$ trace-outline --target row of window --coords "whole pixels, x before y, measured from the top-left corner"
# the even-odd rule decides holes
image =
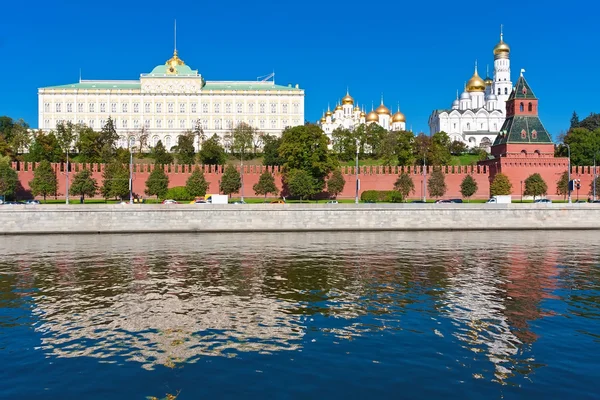
[[[121,103],[120,109],[117,103],[109,103],[101,102],[99,105],[99,112],[103,113],[110,109],[111,114],[116,112],[129,113],[129,103]],[[259,103],[258,106],[259,113],[266,113],[267,108],[272,113],[278,113],[278,104],[274,103]],[[170,102],[165,104],[167,113],[174,113],[176,109],[175,103]],[[223,110],[226,113],[234,113],[233,103],[225,103]],[[244,113],[244,103],[235,103],[235,113]],[[213,103],[213,112],[218,113],[222,112],[221,103]],[[163,113],[163,103],[156,103],[154,109],[156,113]],[[63,112],[63,103],[55,103],[54,111],[58,113]],[[87,109],[88,112],[92,113],[96,112],[96,103],[89,103]],[[71,113],[74,109],[74,103],[65,103],[66,112]],[[77,112],[81,113],[85,112],[85,103],[77,103]],[[144,112],[149,113],[153,111],[151,103],[144,103]],[[198,112],[197,103],[190,103],[189,108],[191,113]],[[185,113],[187,108],[186,103],[179,103],[179,113]],[[203,103],[201,106],[202,113],[209,113],[209,104]],[[140,103],[133,103],[133,113],[140,113]],[[248,103],[248,113],[255,113],[255,103]],[[44,111],[47,113],[51,112],[51,103],[44,103]],[[281,104],[281,113],[288,113],[288,104]],[[299,113],[299,103],[293,103],[293,113]]]
[[[163,120],[159,119],[155,120],[153,127],[151,119],[146,119],[143,123],[143,127],[147,129],[153,128],[184,129],[193,129],[198,122],[203,129],[232,129],[234,126],[234,121],[228,119],[224,120],[218,119],[214,119],[210,125],[209,120],[205,119],[194,121],[190,121],[186,125],[186,120],[179,120],[177,125],[176,120],[167,120],[163,127]],[[142,128],[142,121],[135,119],[130,124],[128,120],[114,121],[117,128],[129,129],[130,128],[137,129]],[[280,128],[277,120],[273,119],[269,121],[260,118],[256,127],[260,129],[266,129],[268,126],[271,130]],[[105,125],[107,121],[101,118],[99,126],[95,125],[96,120],[92,119],[86,121],[80,118],[77,123],[93,128],[100,128]],[[44,129],[50,129],[54,128],[50,119],[44,120]],[[286,118],[281,121],[281,128],[289,127],[289,122]],[[255,121],[250,118],[247,122],[250,126],[255,126]],[[301,122],[297,119],[292,120],[295,126]],[[56,125],[60,124],[68,121],[62,120],[57,120]],[[70,122],[75,122],[71,120]]]

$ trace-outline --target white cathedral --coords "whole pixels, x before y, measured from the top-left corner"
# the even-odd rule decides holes
[[[368,114],[357,105],[354,105],[355,102],[347,90],[346,95],[342,98],[341,103],[336,106],[333,112],[328,108],[320,120],[319,123],[322,129],[325,133],[331,139],[333,131],[338,128],[352,130],[361,124],[370,124],[375,123],[388,130],[400,131],[406,129],[406,120],[405,116],[399,109],[393,116],[390,109],[385,106],[382,98],[379,107],[371,110]]]
[[[484,80],[479,76],[476,63],[474,73],[465,86],[463,93],[454,100],[450,109],[440,109],[434,110],[429,118],[430,135],[442,131],[447,133],[452,141],[456,140],[464,143],[470,148],[482,148],[488,151],[493,143],[506,118],[506,102],[512,90],[512,84],[510,76],[510,48],[503,40],[503,35],[501,31],[500,41],[494,48],[494,68],[493,79],[488,76]]]

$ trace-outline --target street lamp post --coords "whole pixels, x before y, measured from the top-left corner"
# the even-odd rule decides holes
[[[571,196],[571,169],[570,152],[570,148],[569,144],[565,143],[566,147],[567,145],[568,153],[568,203],[570,204],[572,203]]]
[[[133,169],[133,147],[130,146],[130,154],[129,173],[129,203],[133,205],[133,194],[132,189]]]
[[[594,162],[593,185],[593,199],[595,202],[596,198],[596,182],[597,178],[596,161],[596,155],[600,153],[600,152],[597,152],[594,156]]]
[[[422,188],[423,192],[422,194],[423,196],[423,202],[426,202],[426,160],[425,154],[424,152],[423,159],[423,186],[422,184],[423,190]]]
[[[67,147],[66,156],[66,187],[66,204],[69,204],[69,150]]]
[[[355,169],[356,179],[356,187],[355,200],[355,204],[359,204],[359,170],[358,172],[359,166],[359,161],[358,156],[359,158],[359,152],[358,139],[356,139],[356,165]]]
[[[240,154],[240,168],[241,188],[241,201],[243,204],[244,200],[244,178],[243,159],[243,151],[241,151]]]

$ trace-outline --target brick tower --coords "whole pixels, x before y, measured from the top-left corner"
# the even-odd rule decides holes
[[[554,158],[555,148],[551,136],[544,127],[538,115],[538,100],[531,88],[524,77],[522,72],[506,103],[506,113],[507,117],[491,148],[491,158],[478,164],[488,166],[490,173],[490,182],[496,174],[501,172],[509,175],[513,189],[513,194],[518,194],[523,181],[530,175],[534,173],[540,173],[548,185],[548,195],[553,196],[556,182],[568,167],[568,158]]]

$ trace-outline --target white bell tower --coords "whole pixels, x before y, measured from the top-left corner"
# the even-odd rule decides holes
[[[501,24],[500,42],[494,47],[494,65],[493,88],[493,92],[497,97],[502,110],[505,114],[505,104],[512,90],[513,85],[510,76],[510,47],[503,40],[503,29]]]

